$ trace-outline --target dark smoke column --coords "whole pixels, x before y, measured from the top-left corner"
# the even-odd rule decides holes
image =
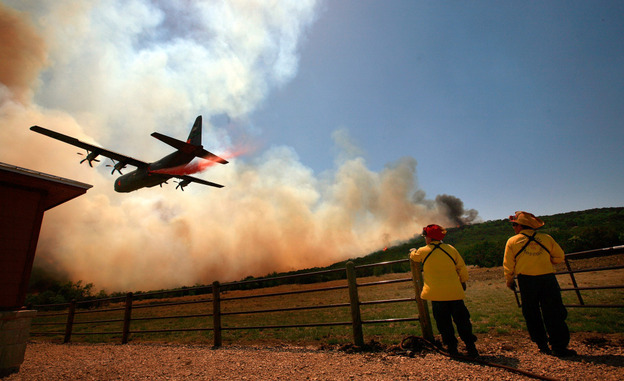
[[[436,204],[443,213],[452,221],[455,226],[461,226],[472,223],[478,219],[478,212],[474,209],[465,210],[464,207],[463,201],[456,197],[451,195],[442,194],[437,196],[435,200]]]

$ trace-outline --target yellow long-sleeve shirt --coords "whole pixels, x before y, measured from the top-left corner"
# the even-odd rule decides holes
[[[557,242],[549,234],[538,233],[533,230],[525,229],[518,234],[508,239],[505,249],[503,265],[506,281],[509,282],[513,279],[514,275],[522,274],[527,275],[541,275],[555,272],[553,264],[564,262],[564,252]],[[535,239],[545,247],[535,242],[530,242],[524,250],[519,251],[525,246],[529,240],[524,234],[531,236],[535,235]],[[549,250],[547,252],[544,247]]]
[[[465,294],[461,284],[468,280],[468,272],[464,261],[460,254],[453,246],[437,241],[432,241],[431,243],[418,249],[413,249],[410,253],[410,260],[423,263],[423,279],[424,283],[421,295],[422,299],[433,301],[443,301],[460,300],[464,299]],[[434,249],[434,244],[440,244],[440,248]],[[427,257],[430,252],[432,254]],[[444,252],[445,250],[449,255]]]

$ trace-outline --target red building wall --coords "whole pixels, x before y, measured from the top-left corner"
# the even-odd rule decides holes
[[[90,185],[80,183],[0,163],[0,310],[19,310],[24,303],[30,277],[44,212],[49,209],[85,193]]]

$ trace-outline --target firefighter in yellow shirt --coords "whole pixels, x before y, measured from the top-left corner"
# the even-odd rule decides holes
[[[509,217],[516,235],[508,239],[505,249],[503,265],[507,287],[515,291],[515,284],[514,277],[517,276],[521,297],[522,311],[531,340],[535,342],[542,353],[551,354],[562,357],[576,355],[575,351],[567,348],[570,340],[570,333],[566,323],[567,311],[562,301],[560,289],[555,274],[554,264],[564,262],[564,253],[560,246],[550,235],[535,232],[545,224],[541,219],[528,212],[520,211]],[[552,349],[548,345],[549,341]]]
[[[464,292],[468,278],[467,268],[460,254],[453,246],[446,244],[441,241],[446,234],[446,230],[441,226],[433,224],[424,228],[422,234],[425,238],[426,245],[418,249],[412,249],[410,253],[410,260],[422,263],[424,284],[420,298],[431,301],[433,313],[437,328],[441,335],[443,343],[448,347],[448,352],[452,355],[458,355],[457,345],[458,341],[455,335],[453,321],[455,322],[459,336],[465,344],[468,355],[474,357],[479,355],[475,345],[477,338],[472,332],[472,326],[469,312],[465,305],[463,300],[465,296]]]

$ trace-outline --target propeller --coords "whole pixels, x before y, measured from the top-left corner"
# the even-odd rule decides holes
[[[80,163],[81,164],[86,161],[87,161],[90,167],[93,167],[92,161],[98,162],[101,161],[96,159],[99,154],[98,152],[89,152],[87,149],[87,154],[85,159],[81,160]],[[83,156],[85,155],[79,152],[76,154]]]
[[[181,180],[177,182],[178,186],[177,184],[176,189],[180,188],[182,192],[183,190],[184,192],[184,187],[185,187],[190,184],[190,181],[188,180]]]
[[[123,169],[127,166],[126,165],[123,161],[118,162],[114,161],[116,160],[110,159],[113,163],[113,165],[108,164],[107,167],[112,167],[111,175],[114,174],[115,171],[117,171],[122,175],[121,169]]]

